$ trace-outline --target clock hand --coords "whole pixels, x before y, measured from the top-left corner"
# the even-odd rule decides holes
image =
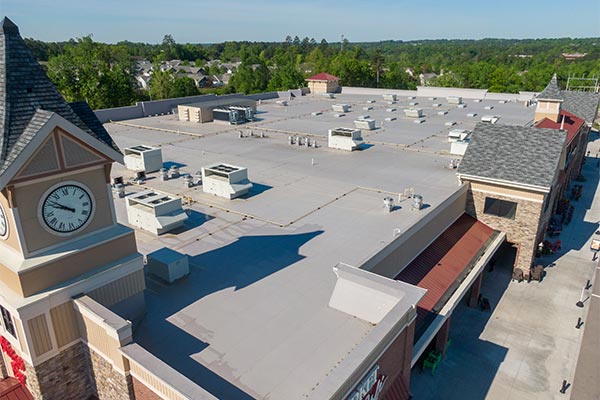
[[[63,210],[67,210],[71,212],[75,213],[76,210],[74,208],[68,207],[56,202],[52,201],[50,201],[50,205],[56,208],[62,209]]]

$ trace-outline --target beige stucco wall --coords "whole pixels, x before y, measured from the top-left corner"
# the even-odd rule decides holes
[[[77,322],[76,312],[72,301],[67,302],[50,309],[50,314],[54,333],[57,342],[57,346],[60,348],[80,338],[79,328]]]
[[[539,101],[535,111],[534,118],[534,122],[536,123],[540,121],[545,118],[548,118],[554,121],[558,121],[558,116],[560,112],[561,106],[560,102],[549,102]]]
[[[145,281],[143,268],[135,272],[94,290],[86,294],[99,303],[108,308],[123,301],[145,289]]]
[[[50,333],[45,314],[41,314],[27,321],[30,334],[32,349],[33,347],[33,354],[38,357],[48,352],[53,349]]]
[[[307,85],[311,93],[317,94],[320,93],[334,93],[338,91],[339,85],[336,81],[307,81],[308,83]]]
[[[115,261],[137,252],[134,233],[131,232],[125,235],[111,241],[86,250],[77,252],[68,257],[32,270],[20,274],[20,291],[23,296],[28,296],[39,292],[61,282],[63,282],[104,265]]]
[[[529,191],[510,187],[477,182],[471,182],[471,190],[487,192],[491,195],[498,194],[496,195],[506,196],[528,200],[542,202],[545,196],[543,193],[533,191]]]
[[[13,216],[13,211],[9,206],[9,202],[7,198],[8,192],[7,190],[3,190],[0,194],[0,203],[5,212],[7,220],[8,230],[8,234],[5,239],[0,239],[0,262],[2,258],[3,246],[7,246],[21,253],[21,249],[16,228],[14,214]]]
[[[95,200],[95,211],[91,221],[87,227],[69,238],[79,236],[114,224],[110,203],[114,200],[110,196],[106,185],[104,167],[100,166],[91,170],[24,185],[15,187],[15,200],[19,214],[21,227],[25,241],[25,247],[30,253],[65,241],[65,237],[52,234],[44,229],[38,215],[38,208],[44,194],[50,187],[61,182],[74,181],[83,183],[90,189]]]

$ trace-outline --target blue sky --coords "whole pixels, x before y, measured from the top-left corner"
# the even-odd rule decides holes
[[[217,42],[229,40],[282,41],[287,35],[339,41],[342,34],[351,41],[406,40],[448,38],[486,38],[600,37],[600,0],[541,1],[537,0],[503,0],[499,1],[479,0],[416,1],[390,0],[301,1],[269,0],[229,0],[223,1],[157,0],[0,0],[0,14],[9,16],[19,27],[23,36],[49,41],[59,41],[91,34],[96,41],[113,42],[124,40],[158,43],[169,32],[178,43]]]

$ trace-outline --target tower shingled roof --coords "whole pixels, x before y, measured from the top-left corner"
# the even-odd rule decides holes
[[[561,95],[561,91],[558,85],[556,72],[548,84],[545,88],[537,97],[538,99],[545,100],[549,100],[564,101]]]
[[[57,90],[28,48],[19,33],[19,29],[8,17],[4,17],[0,23],[0,175],[11,164],[34,136],[36,132],[31,132],[31,127],[37,114],[44,111],[58,114],[90,135],[115,150],[120,151],[117,146],[103,126],[97,119],[89,107],[83,107],[79,104],[69,105]]]

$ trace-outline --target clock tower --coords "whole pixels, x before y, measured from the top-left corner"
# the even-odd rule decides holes
[[[5,17],[0,23],[0,341],[1,349],[0,375],[17,377],[38,398],[81,399],[94,395],[100,398],[113,398],[102,391],[100,379],[118,379],[124,377],[111,375],[118,366],[98,361],[90,339],[91,334],[75,303],[82,296],[100,312],[112,313],[135,323],[144,313],[144,281],[142,256],[137,252],[134,231],[117,223],[110,184],[111,163],[124,161],[120,150],[85,102],[67,103],[47,77],[24,43],[15,24]],[[122,381],[122,391],[128,393],[127,382]],[[100,369],[105,376],[98,376]]]

